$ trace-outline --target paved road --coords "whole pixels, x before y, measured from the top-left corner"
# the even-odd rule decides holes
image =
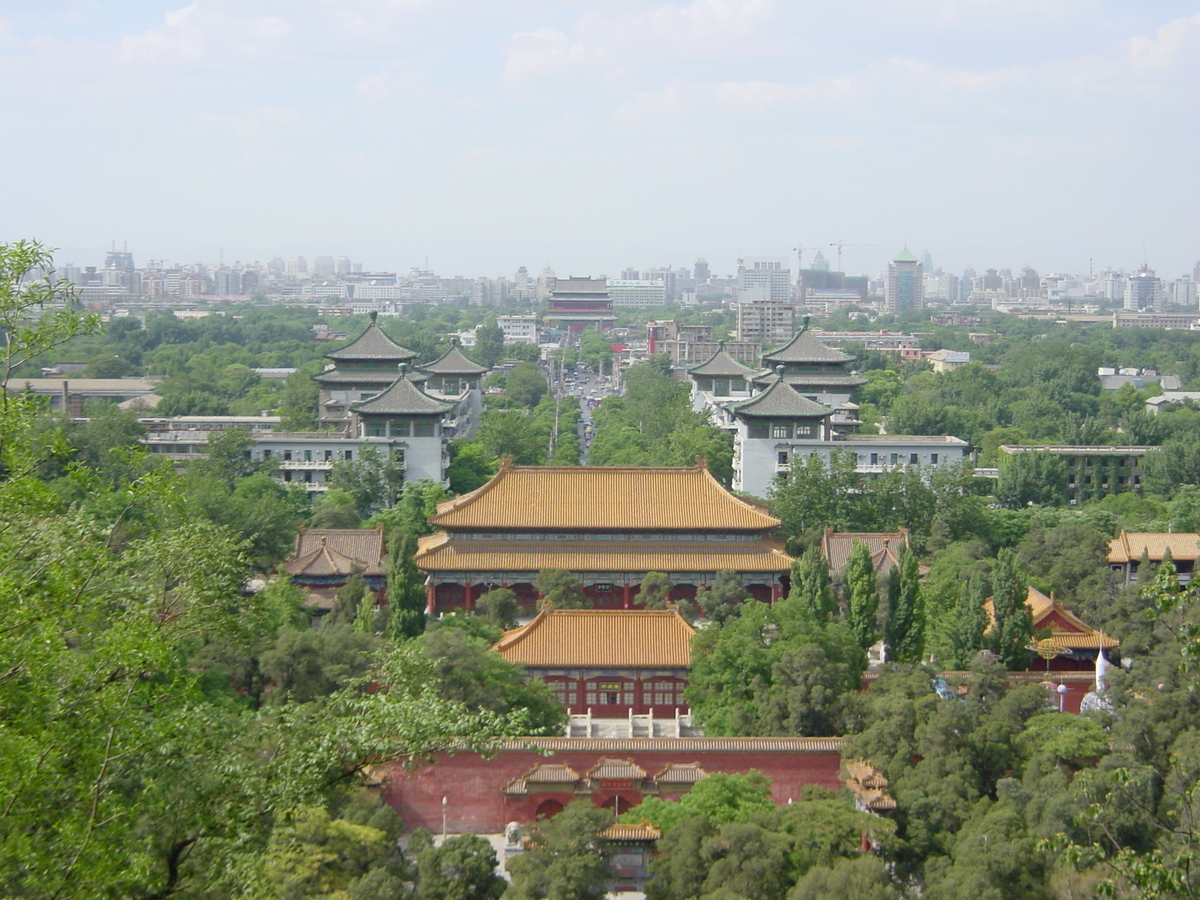
[[[592,404],[600,402],[610,391],[610,377],[602,378],[594,373],[578,369],[575,373],[567,372],[560,387],[564,396],[576,396],[580,402],[579,434],[581,449],[581,464],[587,465],[588,447],[594,434],[594,426],[592,418]]]

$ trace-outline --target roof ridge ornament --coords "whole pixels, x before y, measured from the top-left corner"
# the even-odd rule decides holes
[[[369,317],[372,324],[377,323],[378,314],[378,310],[371,310],[369,313]]]

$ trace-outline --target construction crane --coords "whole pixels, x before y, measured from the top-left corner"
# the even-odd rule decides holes
[[[880,245],[870,244],[853,244],[844,242],[840,240],[836,242],[831,242],[829,246],[837,248],[837,272],[843,272],[841,263],[842,253],[843,246],[856,247],[874,247]]]

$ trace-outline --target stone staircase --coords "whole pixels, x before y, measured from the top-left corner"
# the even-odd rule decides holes
[[[648,714],[630,714],[625,718],[597,718],[589,713],[571,715],[565,732],[567,737],[582,738],[620,739],[698,737],[703,735],[702,729],[695,725],[690,713],[677,713],[671,718],[655,718],[652,711]]]

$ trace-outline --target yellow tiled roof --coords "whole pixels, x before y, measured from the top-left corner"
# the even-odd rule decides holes
[[[573,783],[579,780],[579,776],[577,772],[565,764],[543,763],[535,767],[523,776],[528,782],[543,783]]]
[[[637,824],[614,823],[598,833],[598,837],[604,840],[616,842],[631,841],[655,841],[661,838],[661,829],[647,823]]]
[[[602,758],[586,773],[589,779],[602,781],[623,780],[631,780],[635,781],[645,779],[647,775],[646,771],[629,759]]]
[[[695,631],[676,611],[594,610],[564,610],[545,609],[525,626],[506,632],[494,648],[507,660],[537,667],[582,667],[586,666],[683,668],[690,665],[690,641]]]
[[[707,776],[705,770],[697,763],[684,764],[680,763],[671,763],[664,767],[655,777],[655,782],[670,784],[692,784]]]
[[[1051,630],[1051,639],[1059,649],[1107,649],[1119,646],[1117,639],[1104,635],[1082,621],[1070,610],[1031,586],[1027,590],[1026,604],[1031,610],[1035,632]],[[992,598],[988,598],[984,605],[989,622],[994,624],[994,610]],[[1064,621],[1069,630],[1054,626],[1050,618],[1056,613]]]
[[[1110,542],[1108,558],[1109,563],[1126,563],[1139,561],[1145,551],[1153,562],[1161,562],[1168,548],[1173,560],[1195,560],[1200,557],[1200,533],[1131,533],[1123,531]]]
[[[620,542],[481,541],[456,541],[445,532],[421,537],[415,558],[418,566],[425,571],[485,571],[532,572],[549,568],[575,572],[616,572],[715,573],[726,569],[741,572],[786,573],[792,561],[783,550],[783,543],[766,538],[752,542],[698,542],[694,543]]]
[[[702,467],[680,468],[626,467],[524,467],[505,465],[487,484],[472,492],[442,503],[429,522],[438,527],[484,530],[515,529],[634,531],[682,530],[758,531],[777,527],[781,521],[730,494]]]

